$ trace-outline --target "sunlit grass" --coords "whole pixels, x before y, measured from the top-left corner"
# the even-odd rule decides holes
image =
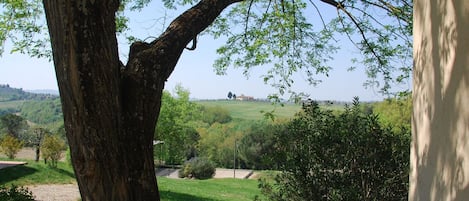
[[[162,177],[158,177],[158,184],[161,195],[162,201],[180,201],[184,200],[199,201],[252,201],[256,195],[260,196],[260,191],[257,186],[258,184],[257,180],[249,179],[217,179],[199,180],[177,179],[173,179]]]
[[[32,160],[20,160],[26,162],[29,164],[12,167],[0,169],[0,185],[8,185],[13,184],[21,186],[27,185],[38,184],[67,184],[72,183],[76,181],[74,175],[72,168],[64,162],[58,162],[58,166],[55,168],[50,167],[42,161],[36,162]],[[1,160],[7,160],[5,159],[0,159]]]
[[[178,179],[173,179],[159,176],[158,181],[159,190],[163,201],[249,201],[253,200],[256,195],[260,195],[260,191],[257,186],[257,180],[253,179],[216,179],[200,180]],[[72,168],[64,162],[59,162],[57,168],[51,168],[42,162],[35,162],[31,160],[21,160],[29,164],[6,168],[0,170],[0,185],[9,185],[14,184],[20,186],[48,184],[67,184],[76,182]],[[4,158],[0,158],[0,160],[7,160]]]

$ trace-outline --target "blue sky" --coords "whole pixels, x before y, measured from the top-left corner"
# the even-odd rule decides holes
[[[165,88],[171,92],[176,84],[180,84],[191,92],[191,98],[202,99],[213,99],[226,98],[229,91],[239,95],[243,94],[260,98],[266,98],[270,93],[275,93],[276,89],[264,84],[260,77],[262,69],[252,71],[248,80],[239,69],[230,69],[227,75],[219,76],[215,74],[212,65],[217,56],[215,50],[224,42],[220,40],[215,40],[209,36],[203,36],[198,39],[197,49],[193,51],[185,51],[181,57],[174,72],[168,80]],[[363,85],[367,78],[361,67],[351,73],[347,69],[351,64],[349,59],[350,53],[357,52],[347,41],[338,41],[344,43],[343,48],[339,54],[341,59],[331,62],[333,69],[328,78],[323,76],[323,82],[316,86],[309,86],[303,79],[301,74],[296,75],[294,90],[298,92],[304,92],[310,95],[310,98],[318,100],[331,100],[350,101],[355,96],[359,96],[364,101],[384,99],[375,89],[366,89]],[[57,89],[53,64],[46,59],[37,59],[18,54],[8,54],[8,49],[0,59],[0,84],[9,84],[13,87],[27,89]],[[132,33],[143,38],[151,35],[156,36],[162,31],[163,27],[169,23],[169,19],[178,15],[179,10],[174,13],[168,12],[166,23],[153,13],[164,13],[163,7],[156,5],[138,13],[130,13]],[[129,46],[123,42],[119,42],[121,54],[124,60]],[[398,87],[403,89],[410,88],[410,84]]]

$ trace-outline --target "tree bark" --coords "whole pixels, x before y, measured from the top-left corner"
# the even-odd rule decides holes
[[[187,44],[214,21],[224,8],[239,0],[204,0],[179,16],[158,39],[150,43],[137,42],[131,45],[128,64],[124,66],[119,60],[117,41],[115,33],[115,13],[119,6],[119,0],[86,0],[78,1],[56,0],[43,0],[52,46],[54,62],[64,115],[64,122],[71,153],[72,162],[83,201],[91,200],[95,201],[108,200],[118,201],[159,200],[159,194],[154,170],[152,141],[160,108],[164,83],[174,69],[181,54]]]

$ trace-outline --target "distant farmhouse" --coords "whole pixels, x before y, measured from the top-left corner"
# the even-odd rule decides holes
[[[239,95],[241,96],[236,96],[236,100],[243,101],[253,101],[254,99],[254,97],[250,96],[246,96],[243,94]]]

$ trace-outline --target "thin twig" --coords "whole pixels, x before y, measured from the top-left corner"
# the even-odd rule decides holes
[[[343,5],[339,4],[337,8],[347,14],[347,15],[352,21],[359,30],[363,40],[365,43],[365,44],[376,58],[378,61],[380,65],[384,65],[384,62],[379,56],[369,42],[366,36],[364,31],[360,25],[353,16],[353,15],[344,8]]]
[[[319,9],[315,3],[311,0],[308,1],[313,5],[313,8],[314,6],[316,10],[319,15],[320,18],[323,24],[325,30],[326,29],[327,31],[327,27],[326,25],[323,17],[320,11],[319,10]]]

